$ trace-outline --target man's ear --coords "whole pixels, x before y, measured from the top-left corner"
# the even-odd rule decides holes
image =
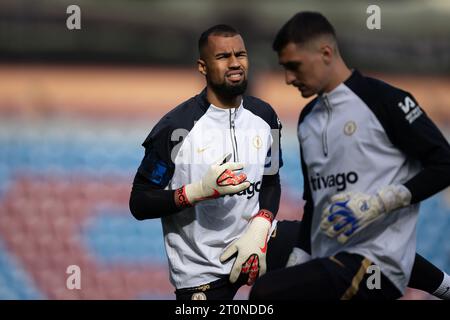
[[[330,45],[328,44],[323,44],[320,49],[322,56],[322,58],[325,64],[328,65],[331,63],[333,58],[335,54],[334,48]]]
[[[203,75],[206,76],[207,72],[207,68],[206,64],[204,60],[200,58],[200,59],[197,60],[198,67],[198,71]]]

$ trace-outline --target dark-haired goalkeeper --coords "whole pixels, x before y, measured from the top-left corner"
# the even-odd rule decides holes
[[[273,47],[278,54],[279,62],[285,69],[286,84],[296,86],[304,98],[316,96],[301,112],[298,128],[304,184],[305,208],[297,247],[293,249],[286,269],[266,274],[257,280],[251,292],[250,298],[324,300],[347,299],[396,299],[403,295],[407,286],[424,290],[441,298],[450,298],[450,278],[416,253],[416,225],[420,202],[450,186],[450,146],[435,124],[430,120],[411,94],[379,80],[367,77],[356,70],[349,69],[340,56],[334,28],[322,14],[313,12],[300,12],[287,22],[277,34]]]

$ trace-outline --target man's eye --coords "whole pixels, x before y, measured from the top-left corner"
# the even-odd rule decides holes
[[[284,66],[286,70],[291,71],[296,71],[299,67],[301,65],[297,64],[288,64]]]

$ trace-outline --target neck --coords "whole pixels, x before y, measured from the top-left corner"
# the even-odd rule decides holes
[[[324,90],[325,93],[329,92],[333,90],[342,83],[344,82],[351,76],[352,72],[345,64],[342,60],[338,60],[331,73],[333,75],[330,79],[330,80]]]
[[[242,95],[239,95],[231,97],[225,97],[221,96],[216,93],[209,87],[207,87],[207,98],[210,103],[217,107],[225,109],[234,108],[236,108],[240,106],[242,98]]]

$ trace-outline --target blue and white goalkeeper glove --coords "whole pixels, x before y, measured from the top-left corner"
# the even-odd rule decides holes
[[[390,212],[396,209],[410,205],[411,197],[410,191],[404,185],[391,185],[381,189],[374,195],[370,195],[358,192],[347,192],[334,195],[331,199],[330,204],[324,208],[320,228],[330,237],[336,237],[340,243],[345,243],[348,239],[371,223],[382,215]]]

